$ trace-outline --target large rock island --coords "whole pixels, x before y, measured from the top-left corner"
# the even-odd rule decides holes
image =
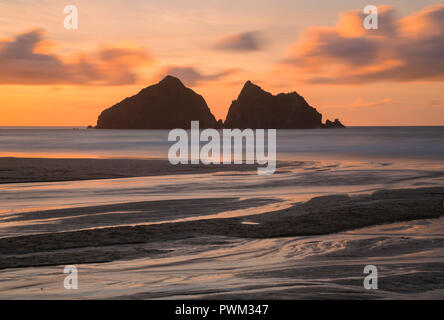
[[[157,84],[148,87],[143,89],[137,94],[131,97],[127,98],[105,110],[99,115],[96,128],[101,129],[165,129],[182,128],[186,129],[190,128],[191,120],[198,120],[200,123],[200,128],[216,128],[217,124],[216,120],[207,105],[203,97],[192,90],[184,86],[182,82],[177,78],[171,76],[167,76]]]
[[[322,124],[322,115],[314,108],[309,105],[302,96],[295,92],[287,93],[282,93],[275,95],[265,91],[258,86],[247,80],[237,99],[233,101],[229,109],[224,125],[225,128],[265,128],[288,129],[334,128],[345,128],[337,119],[333,122],[327,120],[326,124]]]

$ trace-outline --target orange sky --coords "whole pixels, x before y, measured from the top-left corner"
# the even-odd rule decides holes
[[[375,2],[379,9],[379,30],[365,30],[362,26],[364,1],[337,1],[317,0],[310,2],[281,0],[273,2],[260,0],[239,2],[194,0],[192,7],[189,1],[175,0],[165,4],[139,0],[118,1],[75,1],[79,11],[79,30],[66,30],[63,26],[63,6],[57,1],[45,0],[38,3],[24,0],[0,2],[0,126],[95,125],[98,114],[104,109],[156,82],[168,73],[178,76],[189,86],[204,97],[216,118],[225,118],[229,105],[237,96],[245,80],[251,80],[272,93],[296,91],[328,118],[339,118],[347,125],[444,125],[444,67],[442,47],[444,40],[444,6],[437,1],[393,1]]]

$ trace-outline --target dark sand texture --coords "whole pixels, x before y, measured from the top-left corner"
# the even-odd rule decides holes
[[[2,157],[0,160],[0,183],[41,182],[83,180],[124,178],[132,177],[166,175],[204,173],[222,171],[248,171],[252,170],[256,171],[257,166],[244,164],[240,165],[205,165],[201,164],[195,165],[172,165],[166,160],[149,159],[145,160],[139,159],[84,159],[76,158],[72,159],[26,158]]]
[[[0,239],[0,269],[29,266],[92,262],[94,256],[101,257],[94,261],[109,261],[117,259],[127,259],[137,256],[163,253],[151,250],[149,245],[165,241],[177,240],[205,236],[222,236],[248,238],[265,238],[327,234],[379,224],[420,219],[437,218],[444,213],[444,187],[397,190],[382,190],[369,195],[349,197],[345,195],[317,197],[305,203],[298,203],[287,209],[268,213],[244,217],[168,223],[149,225],[128,226],[22,236]],[[110,250],[110,246],[135,245],[139,248],[132,250]],[[74,209],[54,210],[53,213],[64,214]],[[87,250],[89,254],[79,254],[78,249]],[[242,224],[247,221],[258,224]],[[119,210],[126,204],[119,204]],[[112,209],[116,205],[110,205],[108,209]],[[151,203],[146,203],[148,210]],[[170,203],[165,201],[165,206]],[[220,209],[223,211],[223,203]]]

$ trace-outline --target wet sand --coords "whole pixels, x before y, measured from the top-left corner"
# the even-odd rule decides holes
[[[217,236],[205,236],[186,239],[120,246],[121,250],[135,248],[164,251],[147,253],[145,257],[100,263],[77,264],[79,275],[79,290],[65,290],[62,285],[66,275],[63,271],[64,265],[6,269],[0,270],[0,298],[15,299],[218,299],[438,299],[444,299],[444,259],[443,234],[444,218],[438,218],[386,224],[333,234],[317,236],[252,239]],[[367,290],[363,287],[364,267],[370,263],[378,267],[378,290]],[[117,247],[108,247],[111,251]]]
[[[416,164],[408,167],[384,163],[371,164],[295,162],[282,163],[274,176],[256,176],[256,167],[240,166],[173,166],[163,160],[99,159],[38,159],[0,158],[0,259],[0,298],[57,299],[61,298],[184,299],[335,299],[339,298],[366,299],[416,299],[425,298],[444,299],[444,173],[441,165],[427,167]],[[368,264],[377,265],[380,273],[379,290],[369,291],[362,287],[363,267]],[[75,292],[63,289],[63,267],[69,264],[77,265],[80,276],[80,288]]]
[[[269,199],[258,199],[246,201],[235,199],[207,199],[176,201],[173,206],[181,211],[171,210],[171,201],[165,201],[125,204],[34,212],[28,215],[33,217],[41,215],[46,218],[70,215],[79,215],[86,219],[96,219],[98,214],[105,212],[117,212],[138,209],[148,217],[154,212],[164,212],[163,220],[173,219],[173,222],[139,224],[134,226],[119,226],[64,232],[53,232],[0,239],[0,268],[6,268],[108,261],[119,259],[126,259],[160,253],[148,250],[145,244],[211,236],[218,236],[255,239],[317,235],[333,233],[374,225],[419,219],[437,218],[444,214],[444,187],[397,190],[381,190],[369,195],[349,196],[343,195],[318,197],[304,203],[297,203],[286,209],[254,215],[232,218],[206,219],[195,207],[210,208],[205,211],[223,211],[229,202],[232,209],[244,209],[250,206],[257,206],[274,201]],[[109,246],[135,245],[140,244],[136,250],[111,250]],[[195,219],[181,220],[181,216],[197,215]],[[75,250],[80,249],[89,254],[84,254]]]
[[[57,181],[87,180],[98,179],[107,179],[178,174],[189,174],[224,171],[256,171],[257,165],[204,165],[200,164],[196,165],[171,165],[168,160],[154,159],[87,159],[75,158],[71,159],[43,158],[26,158],[0,157],[0,183],[50,182]]]

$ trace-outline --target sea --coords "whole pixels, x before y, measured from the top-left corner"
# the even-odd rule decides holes
[[[351,127],[341,129],[277,130],[277,160],[365,160],[432,160],[444,161],[444,126],[439,127]],[[168,150],[173,143],[168,140],[168,130],[102,130],[86,129],[82,127],[0,127],[0,156],[8,157],[93,158],[167,158]]]

